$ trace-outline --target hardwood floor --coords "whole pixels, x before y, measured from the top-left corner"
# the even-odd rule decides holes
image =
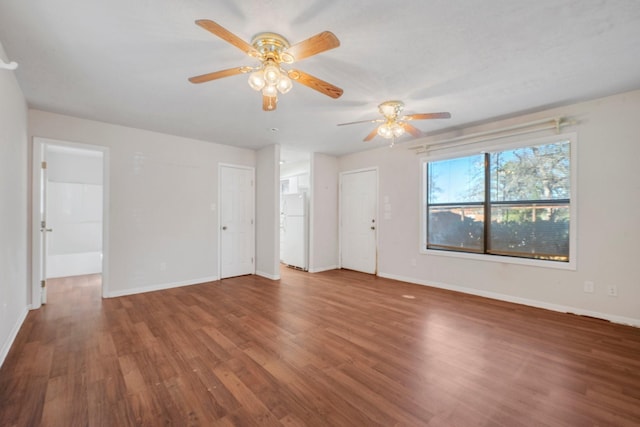
[[[296,426],[640,426],[640,329],[379,278],[349,270],[310,274],[284,268],[280,282],[249,276],[157,292],[101,300],[99,275],[49,281],[49,304],[29,314],[0,372],[0,426]]]

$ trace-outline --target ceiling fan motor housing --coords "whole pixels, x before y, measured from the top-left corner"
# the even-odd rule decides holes
[[[392,120],[397,118],[404,108],[404,102],[395,100],[393,101],[387,101],[382,103],[378,106],[380,113],[388,119]]]
[[[294,58],[285,52],[290,46],[290,45],[287,39],[276,33],[266,32],[264,33],[260,33],[253,37],[251,44],[261,54],[264,59],[271,58],[277,62],[293,63]]]

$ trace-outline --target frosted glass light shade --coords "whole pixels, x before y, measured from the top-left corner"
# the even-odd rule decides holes
[[[259,91],[263,89],[266,83],[264,77],[263,78],[263,73],[260,69],[260,71],[256,71],[250,74],[248,81],[249,84],[251,88],[257,91]]]
[[[287,76],[282,74],[277,84],[277,89],[283,94],[285,94],[290,91],[293,85],[291,79]]]
[[[262,90],[263,95],[268,97],[272,97],[277,96],[277,91],[276,86],[272,85],[268,84],[270,85],[266,85]]]
[[[267,65],[264,69],[264,78],[267,83],[268,84],[273,85],[277,84],[278,81],[280,77],[280,73],[277,67],[273,65]]]
[[[399,124],[395,122],[388,122],[378,127],[377,134],[382,137],[388,139],[399,137],[405,133],[405,129]]]
[[[384,138],[391,138],[393,134],[391,129],[389,125],[385,124],[384,124],[380,126],[379,126],[377,131],[378,135],[379,135]]]

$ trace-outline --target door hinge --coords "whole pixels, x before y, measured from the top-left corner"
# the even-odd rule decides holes
[[[251,258],[251,262],[253,265],[254,261],[254,259],[252,256]]]
[[[47,163],[46,161],[42,161],[41,164],[41,168],[43,169],[47,169]]]
[[[41,288],[43,288],[43,290],[46,286],[46,280],[41,280]]]
[[[46,221],[42,220],[44,221],[41,221],[41,229],[45,229],[46,227]]]

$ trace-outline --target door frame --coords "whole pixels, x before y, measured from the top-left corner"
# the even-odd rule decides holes
[[[379,175],[378,166],[370,167],[340,172],[339,177],[338,208],[338,267],[342,269],[342,252],[343,230],[342,222],[343,208],[342,204],[343,182],[343,178],[345,175],[375,171],[375,209],[376,215],[375,246],[375,262],[374,275],[378,276],[378,242],[380,225],[379,204]]]
[[[250,166],[226,163],[218,163],[218,194],[217,225],[218,271],[218,278],[222,280],[222,239],[221,226],[222,220],[221,216],[222,212],[222,172],[223,168],[230,168],[241,169],[251,171],[253,184],[252,187],[253,192],[252,197],[252,216],[253,218],[251,231],[252,235],[252,249],[253,265],[251,274],[255,274],[256,268],[256,189],[255,176],[256,174],[255,167]]]
[[[43,250],[42,246],[40,217],[41,207],[41,193],[42,173],[41,164],[45,157],[45,151],[48,146],[56,146],[101,152],[103,165],[102,218],[102,288],[101,295],[104,299],[108,295],[109,283],[109,160],[109,147],[53,139],[34,136],[32,142],[32,183],[31,187],[32,195],[32,204],[31,215],[32,219],[31,232],[31,259],[32,263],[31,270],[31,309],[41,308],[41,267]]]

